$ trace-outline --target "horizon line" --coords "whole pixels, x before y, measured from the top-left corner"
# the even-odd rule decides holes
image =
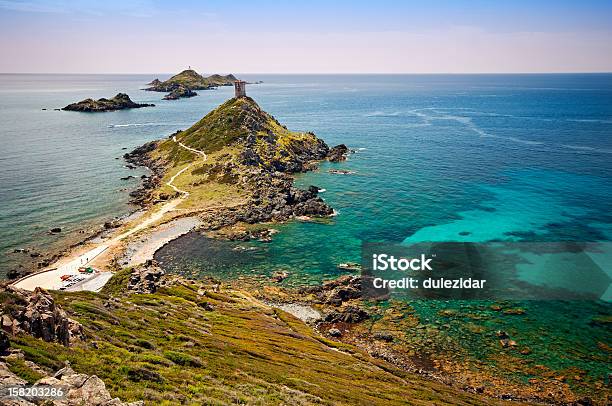
[[[240,75],[550,75],[557,74],[561,75],[570,74],[612,74],[612,71],[561,71],[557,72],[553,71],[549,72],[231,72],[231,74]],[[0,75],[174,75],[177,73],[171,72],[0,72]],[[206,71],[200,71],[198,72],[211,73]],[[182,69],[179,73],[183,71],[188,69]]]

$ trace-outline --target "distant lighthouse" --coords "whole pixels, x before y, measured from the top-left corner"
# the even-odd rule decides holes
[[[245,97],[246,95],[246,82],[241,80],[236,80],[235,82],[234,80],[235,92],[235,96],[236,98]]]

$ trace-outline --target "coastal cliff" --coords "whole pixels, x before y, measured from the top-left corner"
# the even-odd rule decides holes
[[[68,111],[91,112],[102,112],[126,109],[149,107],[156,106],[153,104],[141,104],[133,102],[127,94],[123,93],[118,93],[116,96],[110,99],[103,98],[96,100],[89,98],[76,103],[69,104],[62,109]]]

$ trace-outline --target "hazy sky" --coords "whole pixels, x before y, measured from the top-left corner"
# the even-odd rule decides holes
[[[0,0],[0,72],[99,73],[149,73],[176,72],[190,65],[202,73],[375,73],[558,72],[612,71],[612,1],[471,0],[467,1],[317,1],[199,1],[107,0],[92,1]]]

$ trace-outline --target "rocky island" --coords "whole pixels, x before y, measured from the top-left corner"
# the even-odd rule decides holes
[[[189,88],[182,86],[178,86],[178,87],[174,89],[169,93],[162,98],[165,100],[175,100],[181,98],[187,98],[197,96],[197,93],[195,92]]]
[[[156,78],[147,85],[151,86],[144,90],[170,93],[163,98],[169,100],[174,100],[179,98],[196,96],[198,94],[193,90],[205,90],[212,89],[219,86],[231,86],[237,80],[235,76],[231,74],[225,75],[214,74],[207,77],[203,76],[191,69],[187,69],[173,76],[169,79],[163,82]]]
[[[118,93],[116,96],[110,99],[103,98],[96,100],[89,98],[76,103],[73,103],[68,105],[62,109],[68,111],[91,112],[102,112],[126,109],[149,107],[156,106],[153,104],[141,104],[133,102],[127,94],[123,93]]]

